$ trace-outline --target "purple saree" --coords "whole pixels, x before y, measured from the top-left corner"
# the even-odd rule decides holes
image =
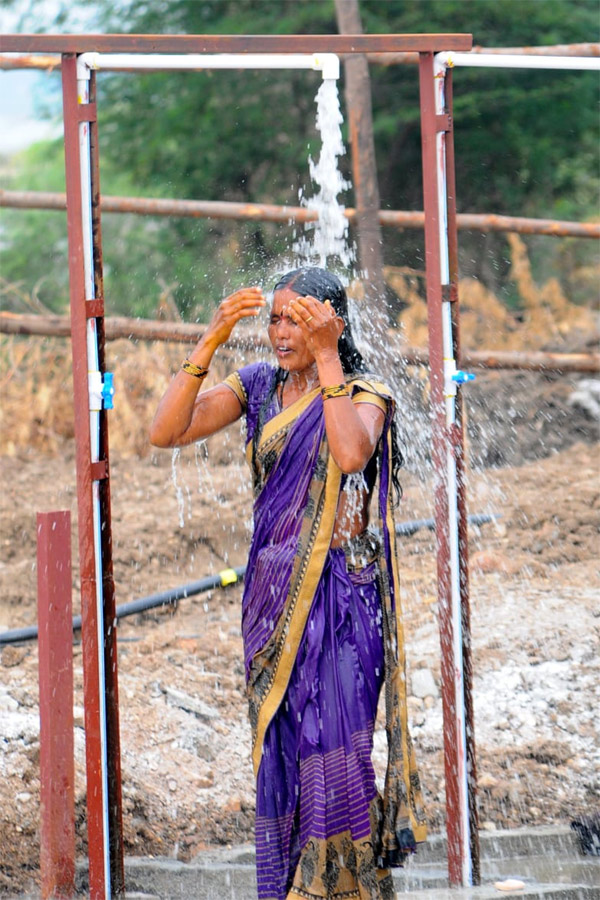
[[[358,898],[384,900],[395,897],[389,867],[399,865],[425,835],[418,775],[407,727],[403,643],[397,613],[398,593],[391,497],[390,426],[394,403],[385,385],[361,379],[351,379],[353,401],[375,403],[387,414],[378,456],[381,538],[367,531],[345,548],[330,548],[339,497],[347,482],[328,452],[319,389],[280,411],[275,401],[271,402],[254,456],[255,478],[254,533],[249,556],[242,610],[242,628],[257,790],[256,835],[258,893],[260,900],[291,900],[297,898]],[[226,379],[246,410],[249,458],[259,409],[268,394],[275,369],[265,364],[253,364]],[[370,755],[379,694],[385,684],[388,766],[383,798],[378,794]]]

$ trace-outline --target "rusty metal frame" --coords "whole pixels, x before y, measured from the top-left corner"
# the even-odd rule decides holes
[[[372,52],[386,53],[411,51],[419,53],[428,306],[430,319],[430,362],[432,394],[433,456],[437,479],[435,495],[440,617],[444,621],[449,593],[449,502],[440,464],[448,453],[452,454],[460,471],[463,454],[463,429],[460,414],[450,429],[443,418],[444,369],[441,314],[443,296],[440,262],[439,216],[434,196],[437,186],[435,139],[439,125],[435,113],[433,71],[435,50],[470,50],[472,35],[316,35],[288,36],[158,35],[3,35],[0,52],[62,53],[72,338],[76,425],[82,607],[84,638],[90,875],[90,897],[98,898],[124,892],[122,852],[116,663],[116,639],[111,617],[113,596],[108,471],[108,441],[105,414],[101,414],[101,462],[90,462],[89,394],[87,376],[86,333],[88,313],[97,321],[99,345],[103,347],[103,314],[100,281],[95,298],[85,297],[83,268],[82,205],[77,134],[82,111],[76,99],[76,54],[88,51],[215,53],[329,52],[346,54]],[[452,699],[448,676],[457,664],[445,621],[441,630],[446,776],[449,881],[453,886],[464,882],[464,820],[454,800],[460,776],[448,713]],[[92,482],[106,483],[102,504],[108,518],[103,531],[102,561],[108,582],[105,599],[104,649],[98,645],[95,603],[97,573],[90,529],[92,518]],[[107,685],[107,713],[112,773],[106,786],[99,771],[100,754],[98,661],[104,651],[108,670],[114,672],[114,685]],[[111,872],[109,885],[102,856],[107,851],[97,795],[108,790],[112,826],[117,832],[110,837]],[[94,190],[95,261],[101,263],[99,223],[99,186],[96,179]],[[466,513],[463,490],[459,491],[459,523],[462,551],[466,552]],[[461,570],[461,593],[468,599],[468,572],[465,564]],[[95,122],[95,103],[82,115]],[[94,159],[92,171],[97,173],[97,147],[92,140]],[[457,219],[453,216],[449,227],[455,231]],[[462,652],[469,651],[468,633]],[[452,324],[458,325],[457,305]],[[476,828],[471,834],[471,844],[477,837]],[[463,624],[468,627],[468,615],[463,615]]]
[[[425,34],[371,34],[349,35],[329,34],[307,35],[163,35],[94,34],[82,35],[4,34],[0,40],[0,52],[41,53],[126,52],[139,53],[322,53],[349,54],[375,52],[389,53],[411,51],[415,52],[448,50],[467,51],[472,48],[472,34]]]
[[[479,883],[479,847],[477,827],[474,728],[471,703],[472,671],[470,652],[467,534],[467,515],[464,476],[464,440],[460,388],[455,403],[456,416],[453,423],[447,422],[443,306],[444,302],[452,302],[452,329],[453,359],[459,359],[458,317],[458,267],[451,107],[441,116],[436,109],[436,89],[433,52],[421,53],[419,61],[427,297],[428,317],[430,380],[432,411],[432,452],[435,477],[434,500],[436,527],[438,592],[444,732],[444,750],[449,882],[453,886]],[[451,523],[456,516],[458,530],[460,579],[459,587],[462,622],[462,658],[457,658],[451,565]],[[439,197],[441,166],[452,172],[446,197],[448,223],[440,222]],[[448,281],[442,276],[441,235],[446,223],[450,252]],[[449,457],[455,465],[458,494],[453,496],[447,473]],[[441,161],[437,137],[440,132],[446,133],[446,155]],[[457,714],[460,710],[465,716],[464,729]],[[472,766],[471,777],[467,779],[468,763]]]
[[[104,367],[104,339],[102,289],[102,261],[99,198],[99,171],[95,97],[87,103],[78,103],[76,55],[64,54],[62,64],[70,296],[78,499],[78,521],[84,678],[84,702],[86,737],[87,816],[90,896],[95,900],[124,892],[117,660],[116,632],[113,624],[115,617],[115,596],[112,569],[107,413],[100,410],[98,461],[93,460],[88,377],[88,328],[92,320],[96,329],[100,368]],[[80,123],[89,129],[92,206],[91,213],[94,256],[94,296],[87,297],[84,263],[84,217],[81,176]],[[98,569],[94,525],[96,494],[99,500],[101,528],[101,573]],[[102,609],[97,608],[99,593],[102,597]]]
[[[41,893],[43,900],[56,897],[69,898],[75,895],[75,839],[74,804],[75,786],[73,701],[71,517],[69,510],[38,513],[36,518],[37,532],[37,564],[40,743],[40,847]]]

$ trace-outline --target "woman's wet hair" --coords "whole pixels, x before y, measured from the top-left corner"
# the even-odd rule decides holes
[[[300,296],[311,296],[323,303],[328,299],[335,312],[344,322],[344,329],[338,341],[338,352],[344,374],[349,375],[367,372],[367,366],[354,341],[349,320],[347,293],[339,278],[327,270],[317,267],[307,267],[289,271],[278,280],[274,287],[273,292],[289,287]],[[274,373],[269,390],[259,410],[252,443],[252,457],[255,488],[259,479],[256,461],[256,452],[264,424],[266,414],[280,385],[284,383],[288,376],[288,371],[278,367]],[[392,448],[392,485],[397,501],[401,497],[402,491],[399,479],[399,470],[404,462],[400,447],[397,425],[394,419],[391,424]]]
[[[350,325],[348,309],[348,301],[345,289],[341,281],[332,273],[324,269],[316,267],[295,269],[285,274],[274,287],[274,291],[289,287],[300,296],[311,296],[323,303],[328,299],[337,315],[343,320],[345,326],[338,342],[338,350],[343,371],[348,375],[365,372],[367,368],[362,356],[355,344]]]

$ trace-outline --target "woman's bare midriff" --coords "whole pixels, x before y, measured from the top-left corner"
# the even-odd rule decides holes
[[[357,491],[352,497],[352,501],[343,490],[339,500],[333,534],[330,547],[335,548],[345,545],[353,538],[358,536],[367,528],[369,521],[368,510],[371,497],[367,491]]]

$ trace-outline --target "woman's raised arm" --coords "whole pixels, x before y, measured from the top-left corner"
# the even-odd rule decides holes
[[[220,345],[227,341],[234,327],[240,319],[256,316],[265,304],[265,298],[259,286],[238,290],[223,300],[215,312],[204,334],[188,359],[192,365],[188,371],[180,370],[174,377],[159,404],[150,429],[150,440],[153,445],[165,448],[178,446],[190,443],[213,434],[238,419],[242,412],[239,400],[231,390],[223,385],[218,385],[204,392],[199,392],[203,379],[201,371],[207,370],[214,354]],[[200,377],[189,372],[195,370],[200,372]]]
[[[343,473],[349,474],[362,471],[373,454],[382,432],[385,414],[377,407],[366,403],[354,405],[349,394],[332,394],[335,399],[324,399],[324,419],[330,452]],[[345,378],[338,352],[338,340],[344,326],[341,318],[337,316],[328,300],[323,303],[310,296],[299,296],[290,303],[290,315],[300,328],[315,359],[321,387],[343,386]]]

